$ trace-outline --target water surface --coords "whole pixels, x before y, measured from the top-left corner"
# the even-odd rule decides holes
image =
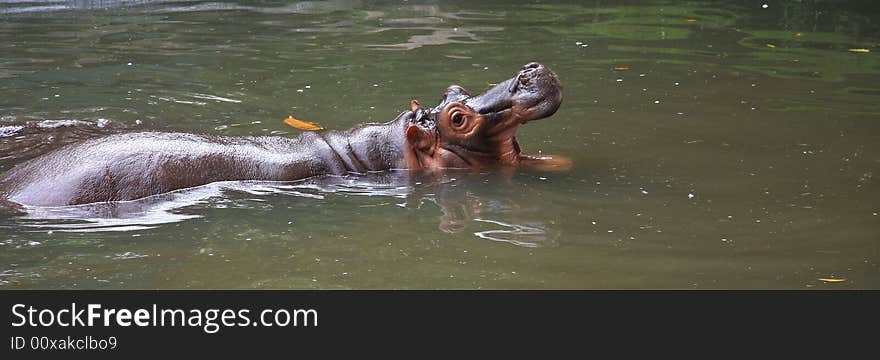
[[[528,61],[541,61],[557,73],[565,86],[563,106],[554,117],[522,126],[517,135],[525,152],[569,155],[576,166],[568,173],[449,173],[440,178],[407,178],[406,174],[390,173],[320,178],[290,183],[221,183],[132,202],[60,208],[31,208],[27,215],[0,218],[0,289],[222,288],[506,288],[880,289],[880,188],[875,177],[880,168],[880,11],[868,2],[783,1],[693,2],[649,1],[532,2],[190,1],[2,1],[0,8],[0,171],[66,142],[114,131],[153,130],[235,135],[296,136],[281,120],[291,114],[337,130],[360,123],[391,120],[415,98],[433,104],[449,84],[460,84],[477,93],[507,78]]]

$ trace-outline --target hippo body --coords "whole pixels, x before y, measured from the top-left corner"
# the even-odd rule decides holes
[[[477,96],[472,96],[458,85],[449,86],[439,105],[432,109],[421,109],[413,99],[410,111],[403,112],[396,119],[384,124],[365,124],[343,131],[305,132],[296,137],[235,137],[178,133],[144,132],[115,134],[65,146],[18,165],[0,176],[0,200],[35,206],[60,206],[102,202],[131,200],[219,181],[259,180],[288,181],[329,174],[360,173],[393,169],[431,170],[455,167],[476,168],[497,165],[517,165],[522,155],[514,135],[518,124],[552,115],[561,103],[561,87],[554,73],[542,65],[530,62],[514,77]]]
[[[404,167],[402,151],[404,145],[403,130],[405,116],[385,124],[367,124],[345,131],[306,132],[294,138],[265,136],[255,137],[237,137],[176,133],[146,132],[117,134],[89,140],[62,148],[17,166],[3,176],[0,186],[7,199],[18,203],[41,206],[82,204],[96,202],[130,200],[219,181],[254,180],[285,181],[301,179],[318,175],[387,170]]]

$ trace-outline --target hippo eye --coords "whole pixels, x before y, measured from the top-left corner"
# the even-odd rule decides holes
[[[464,115],[460,113],[456,113],[458,114],[453,115],[452,120],[453,123],[456,127],[461,126],[464,120]]]

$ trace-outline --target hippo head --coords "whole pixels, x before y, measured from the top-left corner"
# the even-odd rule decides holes
[[[517,127],[529,121],[548,117],[555,113],[561,103],[562,98],[561,85],[556,75],[544,65],[533,62],[524,66],[514,77],[496,85],[483,94],[472,96],[462,86],[452,85],[447,89],[439,104],[432,109],[421,109],[417,101],[413,101],[411,119],[405,130],[407,149],[406,160],[408,169],[464,168],[482,168],[501,165],[517,165],[520,160],[520,148],[515,136]]]

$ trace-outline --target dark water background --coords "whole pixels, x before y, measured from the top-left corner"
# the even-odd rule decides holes
[[[281,119],[290,114],[339,130],[366,121],[386,121],[407,108],[411,97],[432,104],[449,84],[458,83],[476,92],[507,78],[528,61],[539,60],[558,73],[565,87],[564,105],[554,117],[523,126],[517,134],[525,152],[569,155],[576,165],[569,173],[447,174],[444,178],[407,182],[398,173],[318,179],[288,184],[219,184],[139,202],[74,208],[34,208],[27,216],[0,218],[0,288],[700,288],[815,288],[819,289],[880,288],[880,64],[880,11],[873,1],[585,1],[581,2],[485,1],[234,1],[0,1],[0,12],[0,171],[66,141],[109,131],[156,130],[235,135],[296,135]]]

